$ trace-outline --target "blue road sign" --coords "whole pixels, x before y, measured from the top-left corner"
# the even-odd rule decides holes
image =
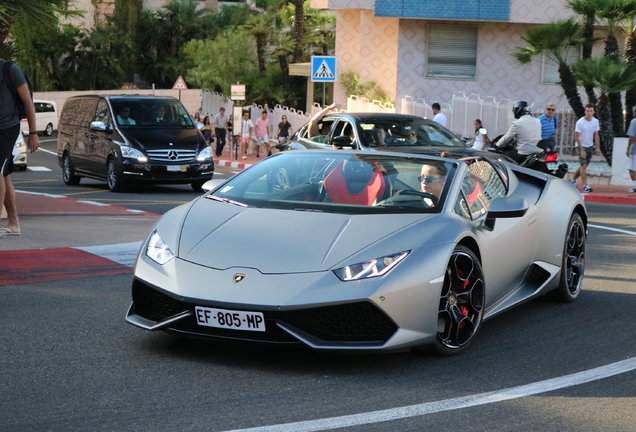
[[[311,56],[311,81],[316,82],[335,82],[337,79],[337,60],[335,56]]]

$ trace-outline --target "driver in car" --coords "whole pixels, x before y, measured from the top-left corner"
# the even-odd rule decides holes
[[[420,188],[421,192],[431,194],[438,198],[440,197],[446,180],[447,169],[444,164],[431,161],[423,165],[421,169],[421,175],[417,177],[421,185]],[[431,207],[436,204],[429,198],[426,197],[422,199]]]

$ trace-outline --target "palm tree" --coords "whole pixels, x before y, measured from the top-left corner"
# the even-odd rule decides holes
[[[610,101],[610,95],[622,92],[636,84],[636,71],[628,64],[609,57],[605,56],[600,58],[582,59],[572,65],[572,70],[576,78],[582,83],[592,84],[601,90],[597,107],[597,116],[599,120],[601,144],[601,151],[611,167],[612,161],[612,157],[614,133],[611,122]]]
[[[557,63],[561,85],[570,106],[578,117],[584,116],[584,109],[571,68],[567,62],[567,54],[570,49],[583,43],[580,24],[573,19],[569,19],[536,26],[529,29],[523,39],[529,46],[524,48],[518,48],[512,55],[520,64],[529,64],[533,58],[543,55]]]
[[[305,13],[304,8],[305,4],[305,0],[297,0],[295,7],[295,29],[296,33],[295,44],[295,48],[293,58],[293,62],[297,63],[302,61],[303,53],[303,42],[305,34]]]
[[[636,69],[636,18],[632,17],[628,22],[625,28],[626,33],[625,42],[625,48],[623,56],[623,59],[635,69]],[[636,85],[626,91],[625,100],[625,108],[626,118],[625,124],[628,125],[632,117],[632,107],[636,105]]]
[[[271,37],[270,43],[273,47],[272,51],[278,59],[281,70],[281,82],[286,101],[285,102],[289,102],[288,98],[291,92],[289,77],[289,66],[288,57],[291,52],[293,52],[294,46],[294,42],[289,34],[280,32],[278,32]]]
[[[595,0],[569,0],[566,5],[576,13],[582,17],[582,25],[583,27],[581,35],[583,40],[582,47],[582,58],[584,59],[591,58],[594,42],[597,40],[594,36],[594,26],[596,18],[596,12],[597,8],[595,4]],[[588,99],[588,103],[595,104],[598,102],[594,91],[594,87],[586,84],[585,89]]]
[[[67,0],[0,0],[0,43],[4,43],[15,20],[15,16],[19,13],[25,14],[36,21],[42,23],[57,22],[56,13],[61,14],[69,14]],[[71,12],[74,13],[81,11]]]
[[[272,29],[271,23],[269,17],[263,13],[258,15],[252,15],[242,27],[245,29],[255,37],[257,53],[259,74],[263,75],[266,69],[265,64],[265,52],[267,43],[267,39]]]
[[[636,10],[636,3],[632,0],[594,0],[597,10],[596,14],[601,24],[605,26],[606,37],[605,40],[605,56],[615,60],[619,60],[619,49],[617,35],[621,29],[621,24],[630,18]],[[611,112],[612,125],[615,135],[621,135],[624,131],[624,118],[622,112],[622,105],[620,93],[614,92],[609,95]]]
[[[334,16],[328,13],[320,12],[309,14],[307,17],[306,25],[307,29],[307,34],[310,38],[310,43],[318,45],[319,49],[317,51],[317,55],[329,55],[333,49],[335,44],[335,25],[336,21]]]

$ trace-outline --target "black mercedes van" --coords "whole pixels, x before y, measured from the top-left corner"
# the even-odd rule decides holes
[[[77,185],[83,176],[107,181],[110,191],[123,191],[127,184],[133,182],[144,182],[181,184],[188,183],[198,192],[204,183],[212,178],[214,166],[210,147],[206,143],[201,133],[180,101],[173,97],[129,95],[113,96],[86,95],[68,98],[64,105],[61,115],[58,132],[58,162],[61,168],[65,185]]]

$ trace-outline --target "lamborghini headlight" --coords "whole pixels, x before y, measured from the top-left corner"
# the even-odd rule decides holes
[[[149,258],[161,265],[163,265],[173,258],[174,258],[174,254],[172,252],[159,235],[155,229],[151,235],[147,245],[146,254]]]
[[[409,251],[403,252],[371,260],[348,266],[333,271],[342,281],[349,281],[376,277],[385,275],[407,256],[411,252]]]

